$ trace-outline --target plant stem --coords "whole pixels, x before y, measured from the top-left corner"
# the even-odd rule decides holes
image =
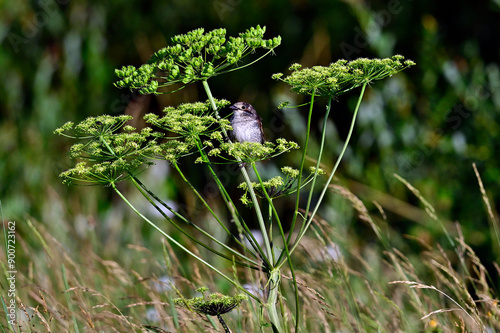
[[[223,327],[225,332],[227,333],[231,333],[230,329],[228,327],[220,314],[218,315],[217,316],[217,317],[219,321]]]
[[[281,282],[281,273],[279,269],[278,270],[274,269],[274,264],[272,260],[273,254],[271,245],[262,213],[256,196],[248,174],[244,166],[241,170],[243,176],[253,203],[262,235],[267,254],[268,270],[267,272],[269,276],[268,285],[269,283],[269,296],[266,305],[271,323],[272,323],[279,332],[283,332],[282,326],[280,320],[276,307],[280,284]],[[214,110],[215,116],[219,121],[220,117],[218,111],[207,81],[203,81],[203,85],[206,91],[208,97]],[[253,161],[252,166],[262,185],[260,177]],[[230,139],[225,129],[222,129],[224,134],[230,143]],[[302,166],[303,166],[305,158],[303,155],[302,162]],[[275,216],[279,218],[275,209],[274,210]],[[287,242],[283,245],[287,248]],[[241,162],[239,158],[237,162]],[[284,236],[282,229],[281,231]]]
[[[306,207],[304,216],[307,218],[309,211],[316,180],[317,178],[319,166],[321,161],[322,155],[324,149],[324,145],[326,136],[326,129],[328,121],[328,117],[331,109],[331,104],[332,98],[330,97],[328,101],[328,103],[325,114],[323,126],[322,131],[322,135],[319,154],[317,159],[316,168],[312,181]]]
[[[230,237],[237,242],[240,246],[246,250],[248,250],[244,244],[236,237],[234,236],[214,212],[206,201],[186,177],[179,167],[177,163],[173,164],[182,178],[200,200],[210,212],[214,218],[218,221],[219,225],[223,228]],[[229,250],[237,255],[248,259],[247,257],[234,250]],[[263,251],[259,248],[255,248],[254,246],[254,250],[259,253]],[[255,258],[257,256],[253,252],[249,251]],[[212,239],[218,243],[221,241],[214,239]],[[225,195],[229,196],[224,188]],[[226,245],[222,245],[229,249],[231,248]],[[251,235],[250,231],[248,229],[247,233]],[[226,202],[226,205],[229,205],[229,202]],[[257,264],[253,260],[252,263]],[[246,226],[246,224],[243,225]],[[232,200],[231,203],[232,205]]]
[[[305,162],[305,158],[307,150],[310,133],[311,122],[312,116],[312,112],[314,103],[315,91],[312,92],[309,111],[307,124],[306,135],[299,171],[297,187],[295,208],[291,225],[290,230],[287,241],[285,245],[289,244],[295,227],[296,221],[298,215],[300,198],[300,192],[302,177],[303,170]],[[305,220],[308,217],[304,217]]]
[[[324,144],[326,136],[326,130],[328,118],[329,114],[331,110],[331,103],[332,99],[330,96],[327,106],[323,124],[322,133],[322,137],[320,146],[320,150],[318,156],[316,166],[316,170],[313,176],[312,181],[311,188],[310,188],[304,216],[306,220],[309,213],[310,205],[312,200],[312,196],[314,192],[315,183],[317,178],[319,166],[321,161],[322,155],[324,148]],[[299,236],[301,234],[306,224],[302,224],[299,232]],[[277,262],[284,262],[282,254]],[[298,192],[300,189],[300,183],[297,185],[299,186],[297,190]],[[302,178],[299,176],[299,183]],[[289,235],[289,242],[290,238],[291,233]],[[311,109],[310,112],[311,115]]]
[[[268,199],[268,232],[269,238],[272,242],[273,238],[273,222],[272,224],[273,218],[273,210],[274,206],[271,198],[269,201]],[[272,262],[275,263],[275,253],[273,249],[272,258]],[[260,181],[260,176],[259,179],[261,185],[262,187],[262,181]],[[253,169],[256,170],[256,168]]]
[[[118,189],[115,183],[112,183],[111,185],[113,189],[135,213],[170,241],[176,245],[184,251],[220,275],[236,287],[241,290],[260,303],[259,298],[255,296],[239,285],[239,283],[233,280],[227,276],[215,267],[195,254],[178,242],[172,237],[166,233],[154,223],[137,210],[126,198]]]
[[[281,283],[281,273],[279,269],[275,269],[270,272],[268,283],[269,293],[267,301],[265,305],[267,309],[270,321],[275,328],[278,332],[283,332],[283,330],[280,319],[277,309],[277,303],[279,292],[279,287]]]
[[[215,181],[223,199],[228,209],[232,212],[234,211],[234,215],[232,214],[233,218],[238,225],[239,228],[243,228],[240,224],[241,219],[237,216],[237,212],[234,208],[234,204],[231,199],[225,188],[222,184],[219,178],[213,169],[208,158],[203,150],[198,146],[201,155],[205,163],[207,164],[211,174]],[[247,250],[245,245],[236,237],[231,233],[211,208],[209,204],[206,201],[186,177],[179,167],[178,163],[174,163],[175,168],[184,181],[210,212],[227,234],[231,237],[242,247]],[[254,247],[254,249],[257,253],[261,253],[263,251],[259,248]],[[256,255],[250,251],[254,256]],[[251,232],[244,230],[248,233]]]
[[[242,168],[242,173],[244,178],[247,185],[248,191],[251,197],[257,217],[259,225],[263,238],[264,244],[266,248],[267,254],[267,260],[269,263],[269,269],[272,269],[274,264],[272,261],[272,250],[270,242],[262,213],[256,196],[250,181],[248,174],[244,168]]]
[[[260,57],[253,61],[249,63],[242,66],[236,67],[232,69],[228,70],[222,73],[228,73],[234,71],[239,70],[246,67],[250,66],[262,59],[270,53],[273,52],[274,49],[270,49],[270,50]]]
[[[213,109],[217,120],[220,120],[221,118],[218,111],[214,98],[212,94],[209,86],[207,81],[203,79],[202,83],[209,100]],[[221,127],[222,131],[226,139],[230,140],[229,136],[225,128]]]

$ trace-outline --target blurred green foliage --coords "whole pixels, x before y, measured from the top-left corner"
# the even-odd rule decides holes
[[[58,174],[71,165],[65,154],[70,143],[52,134],[54,129],[67,121],[80,121],[88,116],[128,114],[138,117],[149,112],[158,112],[166,106],[206,99],[201,86],[191,85],[177,94],[154,97],[140,97],[114,87],[114,68],[144,63],[174,35],[202,27],[206,29],[225,28],[233,35],[257,24],[267,27],[266,37],[282,35],[282,45],[276,49],[276,56],[267,58],[248,69],[211,80],[213,96],[233,101],[244,100],[253,104],[264,120],[267,138],[286,137],[300,142],[305,114],[296,110],[278,111],[277,105],[292,96],[284,85],[274,82],[270,77],[277,72],[284,72],[294,62],[305,66],[326,65],[341,58],[352,60],[358,57],[385,57],[398,53],[416,62],[417,66],[384,82],[374,84],[366,95],[353,142],[339,172],[342,181],[362,198],[372,198],[373,189],[412,203],[404,187],[392,177],[393,173],[400,174],[422,191],[424,197],[436,206],[439,214],[449,221],[461,221],[467,242],[489,254],[490,232],[476,180],[471,165],[476,162],[496,211],[500,204],[499,169],[500,77],[499,59],[500,47],[500,10],[498,2],[455,1],[453,11],[445,4],[427,1],[280,1],[213,0],[209,1],[177,0],[160,2],[84,1],[52,0],[30,1],[0,2],[0,72],[3,78],[0,85],[0,197],[6,219],[17,219],[30,215],[55,229],[54,236],[63,242],[70,236],[65,229],[57,230],[61,220],[86,221],[80,231],[71,231],[71,235],[86,238],[95,220],[109,222],[100,229],[102,241],[116,237],[114,245],[128,240],[119,239],[123,216],[130,215],[105,188],[69,188],[61,184]],[[392,214],[389,220],[397,230],[432,241],[444,238],[441,231],[409,211],[405,214],[393,202],[383,207]],[[337,156],[346,133],[354,102],[349,94],[339,100],[334,108],[328,141],[332,144],[324,156]],[[166,172],[149,175],[169,198],[194,214],[196,208],[189,197]],[[334,220],[338,213],[327,207],[321,214],[327,220]],[[194,168],[195,184],[203,188],[205,178]],[[367,185],[369,190],[359,190],[358,182]]]

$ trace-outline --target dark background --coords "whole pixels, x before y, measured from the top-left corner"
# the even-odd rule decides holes
[[[253,104],[268,125],[266,134],[270,140],[282,136],[300,142],[306,111],[278,111],[277,104],[292,97],[287,87],[272,80],[271,74],[285,71],[296,61],[305,66],[326,65],[341,58],[404,56],[418,65],[391,78],[374,84],[367,92],[352,142],[336,179],[367,201],[379,200],[387,211],[392,228],[421,238],[431,243],[444,238],[443,232],[397,200],[418,206],[418,202],[392,175],[397,173],[411,182],[435,208],[444,221],[460,221],[467,242],[489,261],[497,259],[489,246],[492,235],[472,166],[476,162],[495,212],[500,204],[499,170],[500,68],[500,5],[498,1],[456,1],[452,7],[441,1],[246,1],[238,0],[194,1],[184,0],[148,2],[47,0],[2,2],[0,13],[0,148],[0,196],[5,220],[35,219],[53,229],[55,237],[62,240],[88,237],[87,229],[95,228],[98,239],[107,240],[114,237],[120,245],[120,231],[130,213],[107,188],[67,187],[61,184],[58,174],[72,165],[65,154],[72,142],[53,134],[53,130],[67,121],[79,121],[89,116],[108,114],[159,112],[164,106],[207,99],[201,85],[191,85],[177,94],[154,97],[140,97],[114,87],[114,69],[126,65],[139,65],[147,61],[154,51],[166,45],[171,36],[202,27],[208,30],[223,27],[233,36],[256,24],[267,27],[266,37],[282,36],[282,44],[273,55],[251,67],[209,80],[214,96],[235,102],[242,99]],[[325,164],[331,167],[345,138],[357,94],[353,92],[334,103]],[[149,176],[161,193],[193,213],[189,198],[175,178],[160,172]],[[60,229],[62,219],[75,226],[75,230]],[[283,126],[277,131],[270,125],[277,117]],[[327,220],[336,216],[326,207],[322,214]],[[297,159],[284,157],[280,162],[294,164]],[[204,178],[200,175],[195,184],[203,187]],[[380,193],[389,194],[389,201],[382,201]],[[231,186],[238,183],[237,179],[228,181]],[[320,113],[315,128],[320,126]]]

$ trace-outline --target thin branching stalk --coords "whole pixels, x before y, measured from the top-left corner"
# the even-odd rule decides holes
[[[167,215],[158,206],[149,196],[152,192],[150,192],[143,187],[135,177],[132,177],[132,182],[140,192],[161,215],[178,230],[188,238],[195,243],[199,245],[213,253],[229,261],[234,261],[243,266],[248,267],[254,269],[258,269],[258,263],[247,257],[223,243],[204,230],[193,223],[186,219],[181,215],[177,213],[175,215],[204,235],[233,254],[249,262],[243,262],[235,259],[216,250],[211,246],[202,242],[195,237],[191,235],[180,226],[172,219]]]
[[[324,148],[324,144],[326,136],[326,130],[328,119],[331,109],[331,104],[332,98],[330,97],[328,101],[323,124],[322,133],[322,137],[320,146],[320,150],[318,156],[315,169],[316,170],[311,181],[311,185],[304,215],[304,219],[306,219],[309,213],[310,205],[312,200],[312,196],[314,192],[315,183],[317,178],[319,168],[321,161],[322,155]],[[298,195],[300,194],[301,180],[301,176],[299,172],[299,180],[297,191],[297,199],[296,203],[298,203]],[[309,116],[308,120],[310,121],[310,116],[314,102],[311,98]],[[303,230],[306,224],[302,224],[300,229],[299,234],[304,231]],[[278,260],[279,263],[283,258],[283,252]],[[291,231],[288,238],[289,243],[291,236],[292,232]],[[308,121],[308,131],[310,127],[310,123]],[[305,156],[306,149],[304,150],[303,159]],[[301,163],[301,171],[303,168],[303,163]],[[292,228],[289,230],[293,231],[293,221],[292,224]],[[308,140],[306,137],[306,146]],[[294,213],[294,221],[296,216]]]
[[[239,245],[244,247],[244,245],[239,242],[237,238],[232,235],[232,234],[222,221],[220,219],[203,197],[196,189],[186,177],[180,168],[179,169],[178,163],[174,162],[173,164],[175,168],[183,180],[203,204],[205,207],[216,220],[226,233],[236,241]]]
[[[305,216],[306,222],[305,226],[302,231],[298,235],[290,251],[291,254],[295,250],[298,245],[300,241],[311,224],[319,208],[329,186],[342,159],[344,155],[353,132],[357,116],[360,106],[367,84],[366,82],[362,87],[352,119],[348,134],[345,142],[341,152],[334,166],[326,183],[310,216],[310,217]],[[285,261],[281,261],[283,262],[278,265],[283,265]]]
[[[290,230],[287,241],[285,245],[289,244],[294,230],[297,218],[299,212],[300,194],[302,177],[306,156],[310,134],[311,121],[315,95],[315,91],[313,90],[310,103],[307,123],[306,134],[305,142],[303,148],[303,153],[301,159],[299,171],[297,187],[296,196],[295,208],[292,221],[291,223]],[[304,221],[305,219],[308,217],[304,217]]]
[[[269,262],[272,257],[272,249],[263,217],[256,195],[251,184],[251,182],[247,172],[244,167],[241,169],[245,181],[247,185],[250,196],[254,205],[255,213],[256,213],[259,225],[263,238],[264,244],[266,248],[267,254],[267,259]],[[270,268],[274,267],[272,261],[269,267]]]
[[[260,258],[264,261],[264,265],[269,266],[270,262],[268,256],[267,258],[265,254],[258,243],[246,224],[239,214],[238,210],[236,210],[234,203],[221,182],[212,166],[208,157],[205,152],[201,147],[201,143],[197,139],[197,147],[202,158],[206,165],[207,165],[210,172],[217,185],[228,210],[231,212],[233,219],[238,226],[241,232],[243,232],[247,238],[250,242],[255,251],[258,253]],[[245,246],[242,247],[246,248]]]
[[[215,267],[206,261],[201,258],[178,242],[172,237],[165,232],[154,223],[136,209],[118,189],[113,182],[111,185],[113,189],[135,213],[171,242],[193,257],[194,258],[202,263],[221,276],[229,282],[235,286],[260,303],[261,302],[258,297],[257,297],[245,289],[237,282],[230,278]]]
[[[321,141],[320,148],[315,169],[316,170],[313,177],[310,188],[309,194],[304,215],[307,219],[307,215],[308,216],[314,190],[319,168],[321,161],[326,135],[326,130],[328,119],[331,109],[331,104],[332,98],[330,97],[327,105],[323,124]]]
[[[239,216],[235,220],[235,223],[243,222],[241,226],[247,238],[250,242],[254,250],[258,253],[260,258],[264,257],[263,256],[263,252],[258,243],[255,239],[250,231],[242,219],[240,218],[238,212],[234,208],[234,204],[231,199],[225,188],[221,183],[215,172],[211,166],[209,162],[208,158],[200,148],[200,153],[202,154],[202,158],[206,161],[210,171],[215,180],[221,194],[229,210],[234,210],[236,215]],[[211,209],[208,204],[194,187],[185,176],[176,163],[175,162],[175,167],[183,179],[207,208],[225,231],[241,246],[247,251],[246,246],[235,237],[232,234],[213,211]],[[255,256],[254,252],[249,251],[251,254]]]
[[[273,50],[271,49],[263,55],[255,60],[247,64],[225,71],[225,73],[228,73],[233,71],[242,69],[251,65],[252,65],[262,59],[269,54],[273,52]]]

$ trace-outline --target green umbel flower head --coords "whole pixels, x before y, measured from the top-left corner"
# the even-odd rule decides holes
[[[217,29],[205,33],[203,28],[197,29],[182,35],[178,35],[171,38],[170,46],[158,50],[147,63],[137,68],[133,66],[125,66],[121,69],[115,71],[120,80],[115,83],[116,87],[123,88],[138,89],[141,94],[161,94],[163,88],[176,84],[180,84],[181,88],[196,81],[201,81],[234,70],[240,69],[260,59],[274,50],[281,42],[281,37],[275,37],[271,39],[264,39],[265,27],[257,26],[239,34],[239,37],[232,37],[226,38],[226,29]],[[251,54],[255,54],[259,48],[267,50],[264,55],[249,64],[242,65],[242,60]]]
[[[225,142],[221,142],[218,148],[215,148],[209,151],[208,156],[217,156],[224,160],[228,161],[232,163],[238,161],[247,163],[256,162],[269,159],[290,151],[294,149],[299,149],[298,144],[292,141],[288,141],[282,138],[278,138],[275,142],[268,141],[262,144],[253,142],[233,142],[229,143]],[[196,162],[202,162],[200,159]]]
[[[217,119],[209,100],[204,103],[200,102],[182,104],[177,107],[166,107],[163,111],[165,116],[161,117],[154,114],[149,114],[144,117],[145,121],[175,135],[168,138],[182,139],[187,143],[192,144],[201,137],[214,138],[222,138],[221,128],[228,130],[231,129],[228,119]],[[218,110],[230,104],[228,100],[214,100]]]
[[[69,184],[75,182],[90,184],[99,184],[108,185],[124,180],[141,171],[152,163],[148,160],[160,155],[161,149],[157,143],[158,139],[162,138],[164,134],[155,132],[150,128],[145,128],[138,132],[131,125],[124,125],[133,117],[129,116],[104,116],[90,117],[78,124],[70,122],[55,130],[55,133],[71,138],[83,140],[83,143],[74,144],[70,149],[69,156],[80,161],[76,166],[62,173],[63,182]]]
[[[178,298],[174,300],[176,304],[193,310],[198,313],[213,316],[218,316],[226,313],[232,310],[238,306],[243,300],[247,299],[247,296],[243,294],[232,296],[223,295],[219,293],[214,293],[207,296],[198,297],[189,299]]]
[[[373,59],[361,58],[351,61],[343,60],[339,60],[327,66],[317,66],[301,69],[301,64],[295,64],[290,67],[291,74],[283,78],[284,74],[278,73],[273,75],[273,79],[280,80],[290,85],[292,91],[300,94],[320,96],[336,97],[362,85],[391,76],[415,64],[412,60],[405,60],[402,55],[396,55],[391,58],[379,59]]]

